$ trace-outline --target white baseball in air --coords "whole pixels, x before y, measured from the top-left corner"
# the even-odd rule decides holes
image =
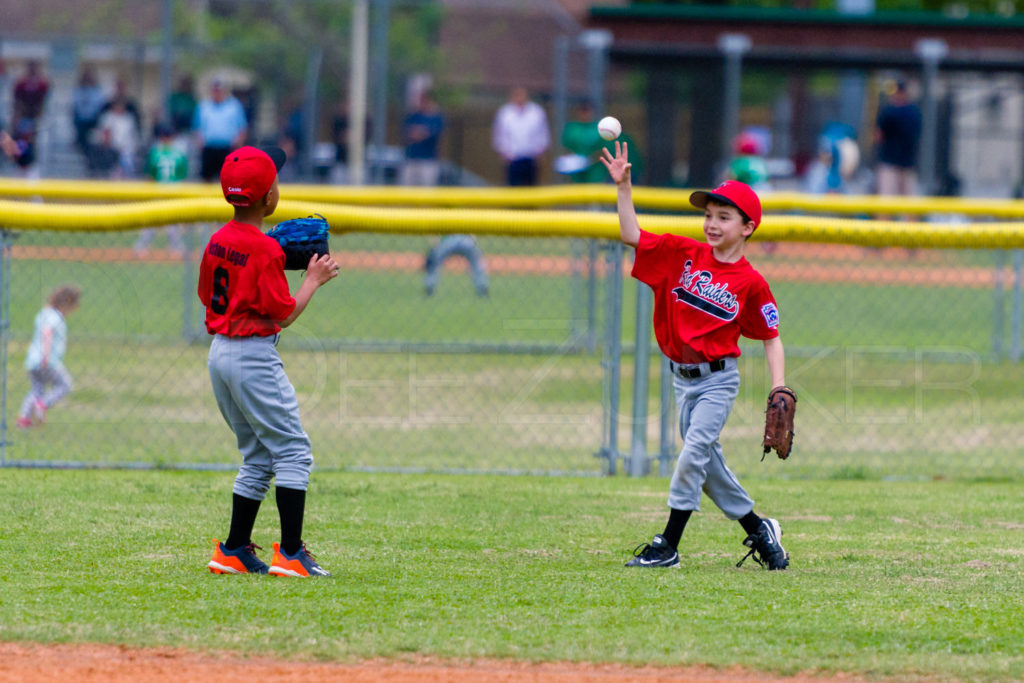
[[[622,134],[622,127],[620,122],[615,117],[607,116],[598,121],[598,130],[600,135],[604,140],[611,141],[616,139]]]

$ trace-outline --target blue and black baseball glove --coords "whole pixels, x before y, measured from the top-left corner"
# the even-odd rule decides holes
[[[314,255],[323,255],[329,253],[329,225],[324,217],[318,214],[312,216],[288,220],[278,224],[266,234],[277,241],[281,245],[286,257],[285,268],[291,270],[305,270]]]

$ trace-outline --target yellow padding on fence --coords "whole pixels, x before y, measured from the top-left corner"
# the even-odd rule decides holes
[[[391,186],[343,186],[284,184],[281,195],[293,201],[370,206],[404,206],[480,208],[531,208],[561,206],[615,205],[616,191],[611,184],[572,184],[523,188],[482,188],[448,187],[426,188]],[[776,192],[761,195],[765,212],[801,212],[818,214],[911,215],[945,214],[1012,219],[1024,218],[1024,200],[939,197],[899,197],[828,195]],[[221,190],[218,184],[188,183],[161,184],[139,181],[58,180],[29,181],[22,179],[0,178],[0,196],[20,198],[38,197],[56,201],[141,201],[178,198],[221,198]],[[639,186],[633,189],[636,207],[647,210],[696,212],[689,202],[690,189],[654,188]]]
[[[281,201],[276,214],[267,221],[267,229],[276,221],[318,213],[326,217],[335,233],[366,232],[413,234],[462,233],[493,235],[602,238],[617,239],[619,234],[617,215],[610,211],[525,211],[486,209],[398,208],[365,207],[292,201]],[[856,220],[828,217],[767,215],[753,239],[763,241],[783,241],[936,248],[1024,248],[1024,223],[936,223]],[[205,222],[223,223],[232,217],[232,209],[221,199],[181,199],[111,205],[54,205],[0,200],[0,226],[13,230],[114,231],[171,224]],[[697,216],[640,215],[641,227],[655,233],[671,232],[700,238],[702,218]]]

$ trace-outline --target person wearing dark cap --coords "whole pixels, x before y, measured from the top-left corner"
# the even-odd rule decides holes
[[[212,235],[202,255],[197,293],[206,310],[206,328],[213,337],[207,363],[217,405],[236,437],[243,460],[234,484],[231,522],[227,541],[214,540],[214,552],[207,569],[216,574],[254,573],[296,577],[330,577],[313,558],[302,539],[305,500],[313,459],[310,439],[302,428],[295,390],[286,375],[276,345],[281,329],[290,326],[306,308],[316,290],[338,274],[338,265],[329,254],[311,257],[300,290],[292,297],[285,274],[285,254],[277,241],[261,232],[264,219],[275,213],[279,199],[277,176],[286,155],[278,148],[263,150],[248,146],[229,152],[220,173],[223,195],[234,208],[234,218]],[[273,478],[281,528],[281,543],[273,543],[273,559],[269,568],[255,553],[260,549],[251,538],[257,514]]]
[[[678,547],[685,526],[693,512],[699,510],[703,490],[728,518],[739,522],[747,535],[743,543],[755,554],[755,560],[773,571],[788,567],[788,555],[781,545],[781,529],[776,519],[762,518],[754,512],[754,502],[725,463],[719,437],[739,391],[740,377],[737,365],[739,336],[763,341],[772,387],[784,387],[784,351],[779,335],[779,312],[767,282],[744,257],[745,242],[761,223],[761,203],[755,191],[740,181],[727,181],[711,191],[697,191],[690,195],[691,204],[704,211],[704,242],[672,234],[659,235],[641,230],[633,203],[627,145],[616,144],[615,155],[605,150],[602,160],[616,186],[621,240],[636,249],[632,275],[654,291],[653,325],[660,349],[669,358],[683,444],[670,485],[668,504],[671,513],[663,533],[655,535],[651,543],[638,545],[627,567],[679,567]]]
[[[916,169],[922,126],[922,113],[917,104],[910,100],[906,83],[898,79],[889,85],[889,100],[881,109],[877,117],[876,140],[878,148],[877,189],[879,195],[916,195],[918,191]]]

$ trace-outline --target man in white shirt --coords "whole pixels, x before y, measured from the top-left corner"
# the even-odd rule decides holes
[[[526,88],[517,86],[511,90],[510,100],[499,109],[495,117],[492,140],[494,149],[501,155],[507,166],[508,184],[512,186],[523,186],[537,184],[537,159],[546,151],[550,144],[550,135],[547,118],[544,110],[537,104],[529,100]]]

